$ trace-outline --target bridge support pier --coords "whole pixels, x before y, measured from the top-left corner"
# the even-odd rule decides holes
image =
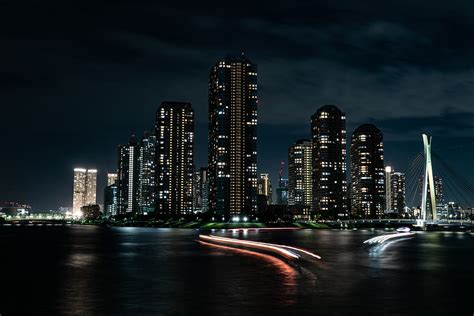
[[[426,134],[422,134],[423,141],[424,147],[425,165],[425,169],[423,181],[422,201],[421,210],[421,216],[424,223],[427,219],[427,210],[428,188],[429,190],[431,220],[437,220],[437,212],[435,194],[434,176],[433,175],[431,156],[431,145],[432,137]]]

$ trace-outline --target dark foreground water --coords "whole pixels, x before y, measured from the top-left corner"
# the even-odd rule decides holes
[[[296,265],[290,265],[272,257],[206,246],[196,242],[199,232],[194,230],[131,228],[109,228],[86,226],[65,227],[0,227],[0,315],[5,316],[12,314],[124,314],[141,315],[146,314],[215,315],[240,314],[255,315],[278,314],[320,314],[324,315],[415,314],[474,315],[474,238],[469,234],[440,232],[418,233],[413,239],[400,241],[381,247],[366,247],[361,244],[365,240],[385,231],[369,231],[306,230],[282,232],[249,232],[245,234],[213,232],[219,234],[302,247],[320,254],[324,260]]]

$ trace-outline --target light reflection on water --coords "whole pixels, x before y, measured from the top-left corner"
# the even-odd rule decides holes
[[[64,228],[44,227],[40,228],[0,227],[0,247],[9,251],[0,261],[0,270],[9,272],[2,275],[2,288],[13,288],[17,283],[34,295],[28,298],[32,304],[23,304],[15,291],[9,291],[0,298],[0,312],[7,314],[30,314],[38,311],[38,306],[47,314],[109,314],[227,314],[308,314],[316,311],[322,314],[356,314],[369,308],[373,314],[450,314],[454,305],[458,313],[472,314],[469,292],[461,291],[465,284],[474,284],[474,239],[467,234],[424,232],[409,240],[398,240],[371,248],[363,247],[362,241],[386,232],[378,231],[302,230],[298,231],[228,233],[219,229],[216,233],[244,239],[301,247],[323,256],[321,261],[292,264],[268,255],[234,248],[229,249],[199,244],[196,240],[199,233],[209,233],[192,230],[141,228],[108,228],[73,226]],[[442,297],[434,306],[433,298]]]
[[[295,302],[296,292],[296,284],[297,273],[295,269],[280,259],[270,255],[260,253],[253,251],[209,243],[203,241],[199,241],[200,244],[208,247],[235,253],[240,255],[252,257],[266,262],[269,264],[264,268],[273,268],[275,271],[275,276],[281,278],[281,284],[282,286],[276,294],[280,297],[281,301],[285,304],[292,304]]]

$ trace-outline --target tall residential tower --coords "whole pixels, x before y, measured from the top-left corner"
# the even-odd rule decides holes
[[[346,170],[346,120],[345,113],[333,105],[326,105],[318,109],[311,119],[312,137],[312,148],[313,170],[312,185],[313,197],[312,210],[316,212],[321,218],[330,219],[335,219],[339,218],[343,219],[348,217],[348,204]]]
[[[227,57],[217,62],[210,72],[209,85],[209,133],[208,137],[209,149],[208,173],[209,179],[209,207],[211,212],[228,219],[232,216],[241,215],[254,215],[257,207],[257,66],[243,55],[236,57]]]
[[[158,168],[156,172],[157,200],[157,206],[154,214],[159,218],[177,217],[193,213],[193,186],[194,164],[194,112],[190,103],[178,102],[163,102],[156,114],[156,139],[157,143],[156,154],[156,164]]]
[[[128,144],[119,146],[118,151],[118,177],[117,182],[118,198],[117,214],[126,214],[138,211],[138,199],[139,177],[139,145],[134,135],[133,134]]]
[[[312,206],[312,142],[309,140],[303,139],[298,141],[289,148],[288,157],[288,205],[303,205]]]
[[[372,124],[363,124],[352,133],[351,144],[351,215],[355,217],[366,218],[376,218],[380,217],[384,214],[385,204],[384,160],[383,133]]]
[[[405,174],[401,172],[395,172],[394,168],[390,166],[385,166],[385,213],[398,213],[398,215],[402,215],[404,213],[404,209],[406,205],[405,198],[406,191],[405,178]]]
[[[139,169],[138,202],[139,208],[139,212],[142,214],[146,214],[154,211],[156,206],[156,156],[155,158],[156,150],[156,140],[155,131],[150,132],[145,132],[145,133],[139,144],[139,153],[138,157]]]

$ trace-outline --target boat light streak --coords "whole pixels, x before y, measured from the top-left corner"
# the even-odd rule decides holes
[[[281,254],[287,258],[294,259],[298,259],[301,257],[295,252],[299,252],[309,256],[317,259],[321,259],[321,257],[304,249],[299,248],[290,246],[260,242],[244,240],[222,237],[211,235],[198,235],[201,239],[230,244],[244,245],[250,247],[267,250]]]
[[[317,259],[322,259],[321,256],[315,254],[303,249],[295,247],[284,245],[279,245],[284,248],[293,250],[298,251],[299,251]]]
[[[263,228],[236,228],[228,229],[228,230],[233,232],[246,231],[269,231],[288,230],[299,230],[302,228],[296,227],[265,227]]]
[[[395,238],[397,238],[409,236],[412,236],[416,233],[412,232],[405,232],[407,233],[402,233],[388,234],[374,237],[367,240],[362,243],[366,244],[383,243],[388,240]]]
[[[244,240],[234,239],[209,235],[210,236],[203,235],[199,235],[200,238],[203,239],[216,242],[221,242],[226,244],[230,244],[243,245],[259,249],[262,249],[281,254],[285,257],[291,259],[298,259],[299,257],[298,255],[277,245],[266,244],[258,242],[248,241]]]

